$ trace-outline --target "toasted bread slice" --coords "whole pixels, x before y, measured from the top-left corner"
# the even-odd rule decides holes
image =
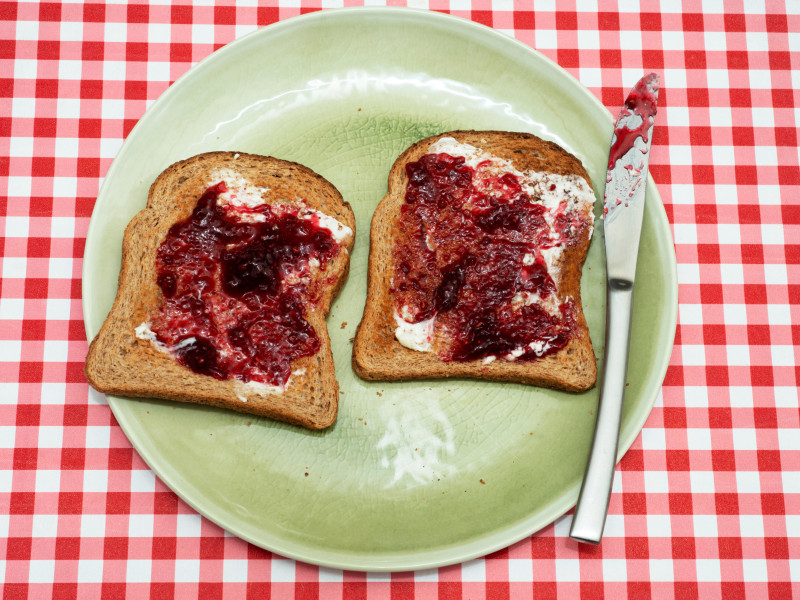
[[[85,366],[85,375],[91,386],[104,393],[123,396],[157,398],[210,405],[263,416],[313,429],[325,428],[336,420],[339,392],[325,319],[331,304],[345,282],[349,268],[349,255],[354,243],[355,219],[350,206],[331,183],[304,166],[270,157],[230,152],[212,152],[195,156],[169,166],[151,186],[146,207],[132,219],[125,231],[118,291],[110,313],[90,346]],[[172,354],[137,333],[136,328],[147,321],[164,299],[157,281],[156,259],[158,250],[173,225],[187,219],[212,181],[211,173],[218,169],[230,170],[254,185],[266,189],[264,200],[267,204],[296,205],[305,202],[305,206],[337,220],[352,231],[341,239],[338,253],[324,269],[313,275],[319,290],[318,302],[306,307],[304,316],[320,340],[320,351],[292,362],[292,375],[284,390],[278,391],[246,385],[235,379],[219,379],[195,372],[177,361]]]
[[[456,142],[469,145],[508,161],[520,172],[536,171],[585,178],[590,199],[581,209],[591,225],[594,198],[589,177],[579,160],[557,145],[527,133],[488,131],[454,131],[421,140],[400,155],[391,169],[388,182],[388,192],[376,209],[371,224],[367,298],[363,317],[356,332],[352,357],[353,368],[360,377],[369,380],[398,380],[461,377],[516,382],[571,391],[583,391],[596,383],[596,360],[581,303],[580,288],[581,272],[591,239],[591,226],[585,229],[581,237],[565,249],[555,266],[560,269],[559,296],[572,299],[575,310],[574,334],[560,351],[529,360],[507,360],[498,356],[488,360],[444,360],[436,350],[436,341],[447,332],[433,333],[433,351],[421,351],[404,346],[396,338],[395,307],[391,289],[395,263],[394,247],[400,234],[398,224],[408,182],[405,165],[419,160],[441,138],[454,138]]]

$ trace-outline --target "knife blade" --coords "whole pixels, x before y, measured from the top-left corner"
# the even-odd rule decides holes
[[[606,519],[616,461],[627,371],[636,265],[642,224],[651,140],[657,109],[659,75],[651,73],[642,78],[630,92],[616,122],[609,154],[603,212],[607,275],[607,303],[604,365],[595,430],[588,462],[570,531],[570,537],[578,541],[598,544],[601,540]]]

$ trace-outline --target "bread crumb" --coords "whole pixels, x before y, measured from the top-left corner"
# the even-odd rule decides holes
[[[305,477],[307,477],[310,475],[308,474],[310,473],[306,472],[304,473]]]
[[[360,106],[358,109],[359,112],[363,110],[362,109]]]
[[[248,427],[250,427],[252,423],[252,421],[248,421],[246,425]]]
[[[382,397],[383,394],[380,392],[376,392],[377,396]]]
[[[341,329],[344,329],[347,325],[347,321],[343,321],[341,324]]]
[[[352,338],[349,338],[349,342],[352,343],[353,343],[355,338],[354,337],[350,337]]]
[[[626,382],[626,387],[630,385],[630,382]]]
[[[481,484],[485,485],[485,481],[482,479],[479,480]]]

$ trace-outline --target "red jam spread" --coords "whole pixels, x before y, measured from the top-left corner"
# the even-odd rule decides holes
[[[320,227],[317,213],[302,214],[296,207],[261,205],[254,207],[219,205],[219,196],[228,191],[224,182],[208,187],[189,218],[172,226],[156,254],[157,281],[163,296],[162,304],[151,318],[150,327],[159,342],[165,345],[179,362],[195,372],[221,379],[237,379],[245,383],[252,381],[274,386],[285,386],[291,374],[291,361],[317,353],[321,341],[305,317],[306,311],[318,300],[319,290],[311,281],[311,261],[316,260],[321,271],[338,254],[340,247],[329,229]]]
[[[406,165],[408,184],[400,215],[399,234],[394,250],[395,267],[391,287],[396,314],[409,323],[419,323],[435,316],[435,330],[444,331],[448,342],[437,350],[444,361],[464,361],[507,357],[518,360],[532,360],[562,349],[575,333],[575,307],[571,300],[558,298],[557,288],[542,251],[557,246],[568,246],[587,234],[592,222],[582,213],[568,209],[566,202],[560,202],[557,209],[549,211],[540,198],[531,198],[518,174],[491,167],[489,160],[470,167],[463,158],[434,152]],[[546,179],[543,184],[550,193],[557,187]]]
[[[614,132],[616,138],[610,149],[608,166],[609,170],[613,169],[617,161],[633,148],[636,139],[640,137],[646,142],[648,141],[648,133],[652,124],[650,119],[657,114],[658,74],[652,73],[639,81],[627,98],[623,109],[623,113],[640,115],[642,122],[633,129],[623,125],[617,125]]]

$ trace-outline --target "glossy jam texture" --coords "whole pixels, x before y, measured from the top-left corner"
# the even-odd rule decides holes
[[[172,226],[156,254],[157,280],[164,300],[149,325],[159,341],[168,347],[180,363],[196,372],[220,379],[234,378],[246,383],[250,381],[283,387],[291,375],[291,361],[317,353],[321,341],[305,318],[306,310],[318,300],[318,289],[311,283],[312,267],[324,270],[340,249],[329,230],[321,227],[314,212],[306,219],[293,207],[263,205],[245,209],[250,218],[242,222],[242,209],[218,204],[219,195],[227,191],[223,181],[206,190],[189,218]]]
[[[488,161],[471,168],[462,157],[440,153],[424,155],[419,161],[407,164],[408,185],[399,223],[400,234],[394,249],[395,268],[391,288],[396,312],[412,324],[436,317],[436,330],[444,329],[452,342],[439,354],[443,360],[461,361],[512,356],[518,360],[531,360],[562,349],[573,335],[575,323],[573,302],[558,300],[556,283],[549,272],[543,251],[556,246],[567,246],[583,235],[591,224],[577,212],[568,212],[564,202],[550,215],[542,202],[531,201],[517,175],[491,168]]]

